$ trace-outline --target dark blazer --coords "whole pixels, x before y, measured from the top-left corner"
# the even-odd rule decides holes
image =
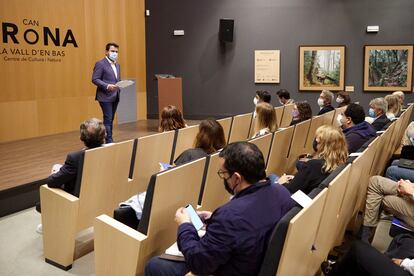
[[[96,63],[93,70],[92,81],[97,87],[95,100],[102,102],[112,102],[119,101],[119,89],[116,91],[112,91],[112,92],[107,89],[108,84],[116,84],[120,79],[120,66],[117,62],[115,64],[117,71],[117,78],[115,75],[110,63],[106,57]]]
[[[323,166],[325,161],[321,159],[313,159],[306,162],[303,168],[297,172],[294,178],[288,183],[284,184],[284,185],[290,192],[292,194],[299,190],[300,190],[306,194],[310,193],[314,188],[318,187],[321,182],[330,174],[322,171]]]
[[[84,150],[73,152],[68,154],[64,164],[59,171],[51,175],[47,178],[46,182],[50,188],[60,188],[73,195],[79,197],[80,185],[81,175],[80,171],[82,171],[83,164]]]
[[[382,115],[373,121],[372,125],[376,131],[378,131],[382,130],[384,126],[388,124],[390,121],[384,113],[383,115]]]
[[[259,182],[239,192],[228,202],[214,211],[211,218],[206,221],[206,234],[200,239],[192,223],[183,223],[178,227],[177,240],[178,247],[185,257],[186,266],[194,273],[198,275],[209,275],[213,274],[217,276],[224,275],[228,276],[237,275],[257,275],[259,271],[269,238],[275,225],[294,205],[289,193],[282,185],[272,184],[269,179],[265,182]]]
[[[330,111],[334,110],[334,107],[332,105],[328,105],[328,106],[323,107],[318,113],[317,115],[321,115]]]

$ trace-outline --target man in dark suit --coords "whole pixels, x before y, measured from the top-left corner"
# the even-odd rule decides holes
[[[104,58],[96,63],[93,70],[92,81],[97,87],[95,100],[99,102],[103,113],[103,117],[107,135],[106,139],[106,143],[110,143],[113,142],[112,135],[113,122],[119,101],[119,95],[120,89],[115,85],[120,79],[120,65],[117,63],[119,46],[115,43],[108,43],[106,46],[106,52]]]
[[[80,139],[87,148],[74,152],[68,154],[64,165],[54,171],[52,169],[52,174],[47,178],[46,182],[50,188],[61,188],[72,195],[79,196],[79,186],[76,190],[76,183],[78,179],[80,182],[80,176],[77,172],[81,169],[83,157],[85,149],[89,149],[99,147],[104,144],[105,132],[106,134],[105,128],[101,120],[94,118],[81,122],[80,129]]]
[[[373,122],[371,123],[375,130],[379,131],[383,129],[385,125],[386,125],[391,121],[387,118],[386,113],[388,109],[388,105],[384,98],[376,98],[372,100],[371,101],[369,105],[370,106],[369,113],[369,117],[373,118]]]
[[[323,90],[320,95],[318,99],[318,104],[320,108],[320,110],[318,114],[316,115],[321,115],[330,111],[334,110],[332,103],[334,99],[334,96],[332,92],[328,90]]]

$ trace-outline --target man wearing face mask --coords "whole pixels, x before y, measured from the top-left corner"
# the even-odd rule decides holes
[[[334,96],[332,92],[328,90],[323,90],[319,96],[318,101],[318,105],[320,108],[320,110],[318,114],[316,115],[321,115],[330,111],[334,110],[332,103],[334,99]]]
[[[367,141],[371,138],[376,136],[376,131],[369,123],[365,121],[365,113],[362,106],[354,103],[350,103],[347,107],[344,113],[338,115],[337,119],[339,124],[343,130],[347,142],[348,148],[348,152],[351,153],[355,152]]]
[[[217,209],[213,213],[205,211],[199,212],[200,217],[206,222],[206,234],[200,239],[184,207],[177,210],[175,220],[178,224],[177,244],[185,258],[185,262],[173,262],[155,257],[150,260],[145,269],[145,275],[184,275],[189,271],[198,275],[257,275],[265,252],[269,237],[275,225],[294,205],[289,193],[282,185],[275,185],[265,178],[265,168],[263,156],[259,149],[253,144],[246,142],[236,142],[228,145],[220,153],[220,168],[217,173],[223,179],[225,189],[234,196],[230,201]]]
[[[373,127],[378,131],[382,130],[390,121],[387,117],[386,114],[388,110],[388,105],[384,98],[376,98],[372,100],[371,100],[369,104],[369,110],[368,115],[369,117],[365,120],[372,124]]]
[[[120,89],[115,85],[120,79],[120,65],[117,63],[119,46],[115,43],[107,43],[106,48],[105,57],[96,63],[93,70],[92,81],[97,87],[95,100],[99,102],[101,108],[103,113],[103,119],[107,134],[106,139],[106,143],[113,143],[112,134],[113,122],[119,101],[119,95]]]

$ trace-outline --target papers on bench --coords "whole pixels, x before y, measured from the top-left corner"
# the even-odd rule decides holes
[[[308,207],[312,202],[312,199],[300,190],[297,191],[290,197],[294,200],[300,205],[304,208]]]
[[[349,157],[357,157],[361,155],[362,155],[363,152],[355,152],[350,154],[349,153]]]
[[[160,257],[160,258],[177,261],[185,261],[184,257],[181,251],[179,251],[178,246],[176,241],[175,243],[168,248],[166,250],[164,255],[163,253]],[[201,229],[198,232],[198,234],[200,238],[204,236],[206,232],[205,230]]]
[[[131,80],[122,80],[118,82],[115,85],[121,88],[125,88],[135,83]]]

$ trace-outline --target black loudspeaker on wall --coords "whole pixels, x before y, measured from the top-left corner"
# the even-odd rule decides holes
[[[219,30],[219,40],[222,42],[233,42],[233,36],[234,24],[234,20],[232,19],[220,19]]]

